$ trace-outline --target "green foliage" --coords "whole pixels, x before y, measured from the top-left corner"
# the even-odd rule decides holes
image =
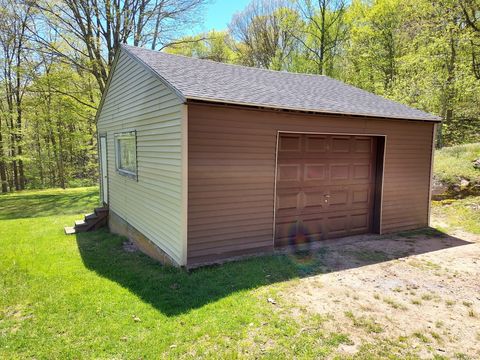
[[[28,155],[26,166],[28,177],[27,188],[33,188],[90,186],[96,184],[98,176],[95,117],[96,105],[99,100],[99,94],[93,77],[87,73],[75,70],[71,66],[57,62],[45,63],[44,72],[35,77],[29,88],[24,102],[25,114],[29,126],[24,130],[25,141],[31,151]]]
[[[41,21],[32,2],[19,3],[8,0],[1,0],[0,25],[0,179],[2,192],[34,188],[59,187],[65,188],[70,185],[91,185],[96,183],[98,177],[96,147],[95,113],[100,97],[97,80],[88,69],[93,66],[79,47],[69,53],[64,49],[76,43],[73,34],[67,32],[58,43],[54,38],[48,41],[49,29],[42,29],[43,42],[36,41],[32,31]],[[55,48],[62,56],[46,51],[47,46]],[[64,61],[70,55],[77,59],[73,63]]]
[[[234,57],[234,53],[228,45],[231,40],[228,32],[211,30],[213,31],[193,36],[188,36],[181,39],[167,48],[166,52],[173,54],[200,58],[203,59],[207,59],[220,62],[232,62]]]
[[[480,141],[480,24],[477,16],[480,10],[478,1],[379,0],[325,1],[297,0],[253,0],[244,10],[234,16],[227,30],[207,32],[187,37],[179,36],[166,47],[167,52],[217,61],[295,72],[325,74],[407,105],[441,116],[445,119],[438,134],[438,147]],[[195,19],[187,17],[204,1],[172,2],[171,7],[152,9],[153,3],[137,9],[130,14],[124,8],[112,24],[115,33],[101,31],[93,42],[87,32],[106,26],[96,18],[112,20],[101,12],[113,5],[109,3],[97,13],[90,4],[68,6],[63,0],[46,4],[41,12],[33,2],[0,1],[0,124],[0,180],[3,192],[27,188],[72,187],[95,184],[98,178],[95,114],[114,52],[119,42],[132,41],[135,45],[147,44],[154,48],[171,37],[173,29],[183,28]],[[54,12],[60,8],[72,17],[57,18]],[[89,21],[90,26],[75,32],[76,21],[82,24]],[[136,30],[124,16],[133,16]],[[82,13],[95,12],[93,20]],[[76,8],[81,13],[71,14]],[[51,28],[63,24],[59,29]]]
[[[434,174],[435,178],[448,185],[458,184],[462,178],[469,181],[480,185],[480,169],[473,167],[473,161],[480,158],[480,143],[474,143],[447,147],[436,151],[434,159]]]
[[[349,43],[346,47],[347,57],[345,73],[339,75],[346,81],[370,91],[383,95],[389,95],[395,82],[398,70],[398,60],[404,51],[401,27],[405,18],[404,8],[408,3],[392,0],[376,1],[370,4],[362,1],[353,1],[348,13],[348,20],[350,28],[350,34]]]
[[[479,102],[480,90],[480,83],[473,72],[469,44],[472,34],[463,24],[462,13],[457,3],[447,0],[436,2],[379,0],[371,3],[356,1],[351,4],[349,21],[351,29],[349,42],[346,48],[347,53],[346,68],[342,79],[355,85],[400,102],[441,116],[445,119],[439,139],[441,146],[476,141],[480,138],[480,109],[472,104]]]

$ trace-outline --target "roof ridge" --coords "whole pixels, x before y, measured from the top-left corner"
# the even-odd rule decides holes
[[[286,74],[290,74],[294,75],[303,76],[322,77],[337,80],[327,75],[321,74],[306,73],[289,71],[283,70],[278,70],[270,69],[259,67],[243,65],[212,60],[179,54],[173,54],[161,51],[154,50],[139,46],[135,46],[127,44],[121,44],[123,47],[139,49],[157,54],[175,57],[180,57],[196,61],[209,62],[214,64],[218,64],[233,67],[239,67],[244,69],[277,73]]]

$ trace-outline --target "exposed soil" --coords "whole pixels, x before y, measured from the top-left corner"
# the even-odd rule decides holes
[[[136,244],[129,240],[122,242],[122,247],[125,252],[135,252],[139,251],[139,250]]]
[[[458,232],[450,236],[432,231],[401,234],[395,237],[363,236],[327,242],[310,254],[320,254],[326,273],[304,278],[282,295],[298,306],[293,312],[301,310],[323,315],[327,318],[326,325],[329,330],[343,333],[349,336],[351,343],[340,348],[340,356],[356,354],[362,345],[381,342],[385,340],[399,342],[422,358],[430,358],[434,356],[480,358],[480,237],[468,233]]]

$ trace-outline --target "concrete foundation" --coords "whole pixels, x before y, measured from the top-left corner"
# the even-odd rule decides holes
[[[108,224],[110,232],[126,237],[136,245],[143,253],[165,265],[179,267],[180,265],[176,263],[173,259],[143,234],[132,226],[125,220],[110,209],[109,214]]]

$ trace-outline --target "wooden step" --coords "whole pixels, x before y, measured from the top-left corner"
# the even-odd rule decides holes
[[[94,209],[95,214],[98,216],[102,216],[102,215],[104,216],[108,214],[108,208],[106,207],[98,207]]]
[[[85,214],[84,218],[86,222],[87,221],[96,220],[99,218],[97,214],[93,213],[88,213],[90,214]]]
[[[71,235],[76,233],[76,229],[73,227],[64,227],[65,234],[67,235]]]
[[[96,221],[94,225],[91,229],[93,230],[97,230],[107,225],[108,221],[108,219],[106,215],[105,217],[99,218]]]
[[[95,225],[95,221],[89,222],[88,222],[84,220],[76,220],[75,222],[75,226],[74,226],[77,232],[86,231],[90,230]]]
[[[89,225],[85,220],[75,220],[75,227],[77,227]]]
[[[74,227],[65,227],[64,230],[67,235],[76,233],[96,230],[102,227],[107,225],[108,217],[108,207],[99,207],[95,208],[93,213],[85,214],[84,219],[80,220],[76,220]]]

